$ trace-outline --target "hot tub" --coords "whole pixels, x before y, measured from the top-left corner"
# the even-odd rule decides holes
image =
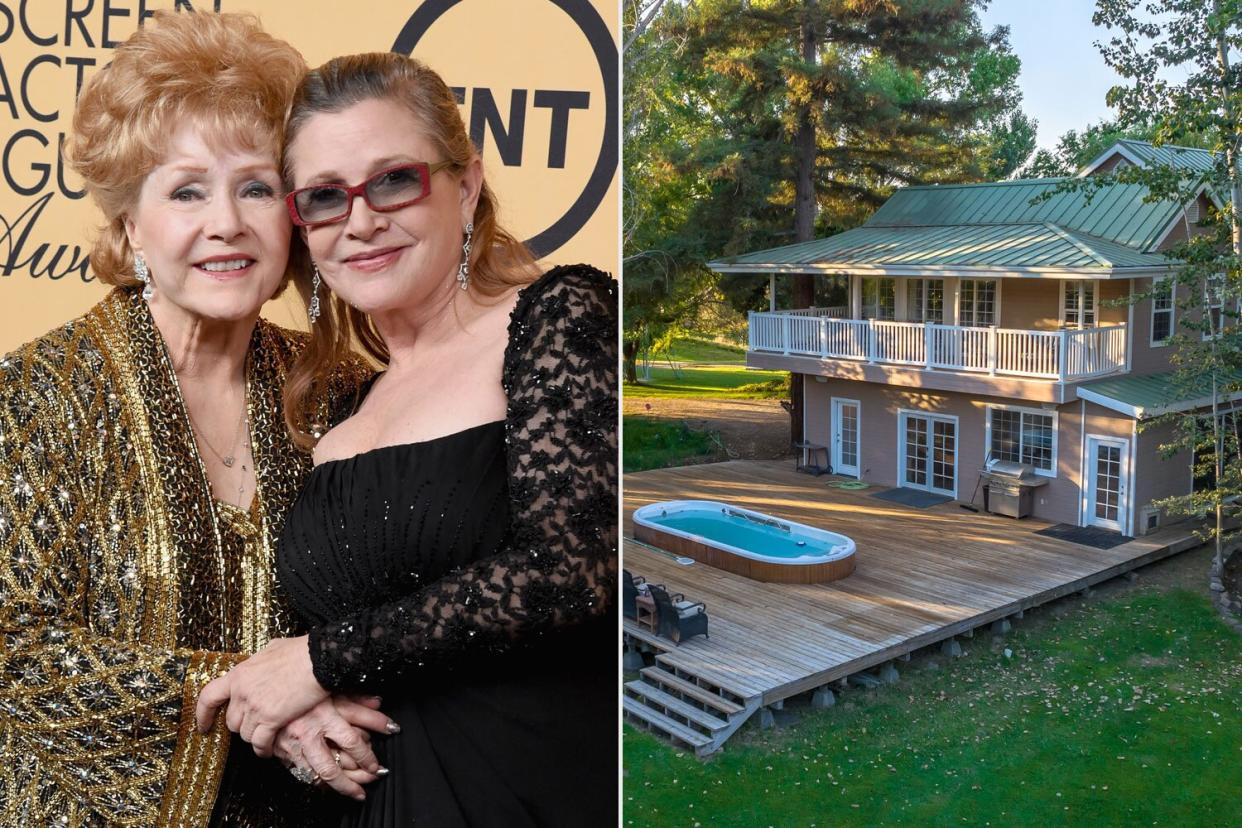
[[[721,569],[759,581],[783,583],[820,583],[845,578],[855,569],[855,543],[847,536],[713,501],[669,501],[650,504],[639,508],[633,514],[635,539]]]

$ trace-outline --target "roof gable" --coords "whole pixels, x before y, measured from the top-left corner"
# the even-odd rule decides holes
[[[1210,170],[1215,162],[1214,154],[1208,150],[1174,145],[1155,146],[1151,143],[1129,139],[1120,139],[1077,173],[1079,178],[1115,169],[1119,159],[1127,163],[1142,167],[1162,165],[1202,172]]]
[[[1157,243],[1178,207],[1171,202],[1144,203],[1148,188],[1138,184],[1108,184],[1092,194],[1072,191],[1054,192],[1063,179],[1030,179],[981,184],[916,186],[897,191],[863,226],[868,227],[900,227],[1050,223],[1142,251]],[[1047,195],[1046,201],[1031,202],[1041,195]]]

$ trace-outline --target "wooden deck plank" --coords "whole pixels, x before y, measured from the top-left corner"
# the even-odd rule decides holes
[[[678,646],[641,633],[627,621],[626,631],[664,650],[660,662],[698,676],[743,697],[761,696],[766,704],[884,662],[900,654],[1072,591],[1196,544],[1188,527],[1172,527],[1104,551],[1033,534],[1048,523],[970,513],[951,503],[924,510],[904,508],[860,492],[831,488],[828,479],[795,474],[788,462],[731,462],[626,475],[624,565],[632,572],[708,605],[711,639],[697,637]],[[801,585],[760,583],[701,564],[682,566],[665,553],[632,540],[632,510],[651,501],[688,499],[717,500],[845,534],[858,544],[858,568],[852,576],[827,584]]]

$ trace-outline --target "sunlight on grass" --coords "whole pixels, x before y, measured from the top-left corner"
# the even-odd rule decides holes
[[[624,416],[623,421],[623,469],[625,473],[705,462],[723,457],[719,442],[711,432],[700,429],[691,428],[681,421],[659,419],[646,416]]]
[[[746,370],[743,366],[689,366],[676,373],[668,367],[652,369],[650,381],[624,385],[622,394],[630,398],[676,397],[683,398],[779,399],[788,397],[788,374],[783,372]]]
[[[1084,603],[1058,622],[993,641],[982,635],[967,644],[968,657],[904,672],[899,684],[876,691],[848,690],[836,708],[812,712],[803,704],[798,723],[762,733],[749,724],[719,755],[705,762],[627,726],[625,733],[624,823],[635,826],[902,825],[1224,825],[1237,817],[1236,787],[1242,755],[1242,639],[1226,627],[1203,597],[1184,590],[1165,592],[1146,590],[1116,600]]]
[[[654,366],[667,358],[677,362],[706,363],[729,363],[744,364],[746,348],[715,342],[707,339],[695,337],[678,338],[673,342],[667,354],[661,354],[652,361]]]

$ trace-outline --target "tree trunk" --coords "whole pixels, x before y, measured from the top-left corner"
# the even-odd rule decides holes
[[[1242,255],[1242,222],[1239,217],[1239,210],[1242,203],[1242,169],[1239,165],[1238,148],[1239,136],[1235,125],[1235,134],[1225,139],[1225,153],[1229,171],[1231,204],[1230,217],[1232,245],[1235,255]],[[1231,71],[1228,50],[1227,27],[1223,25],[1217,37],[1217,56],[1220,68],[1220,84],[1219,95],[1224,108],[1225,124],[1235,124],[1235,113],[1233,104],[1234,90],[1230,88]],[[1213,0],[1213,16],[1220,19],[1220,0]]]
[[[637,382],[637,376],[636,365],[638,349],[636,343],[628,341],[623,343],[622,349],[624,364],[624,368],[625,382],[633,384]]]
[[[1222,26],[1217,38],[1217,54],[1220,70],[1220,99],[1223,103],[1225,124],[1234,125],[1235,134],[1225,139],[1225,153],[1229,173],[1230,205],[1229,218],[1233,251],[1235,255],[1242,255],[1242,221],[1239,216],[1239,210],[1242,203],[1242,169],[1239,165],[1238,148],[1238,137],[1233,103],[1234,91],[1230,87],[1231,74],[1226,26]],[[1218,493],[1216,500],[1216,516],[1215,547],[1210,580],[1223,582],[1224,572],[1223,543],[1223,504]],[[1218,482],[1223,473],[1223,437],[1220,433],[1221,424],[1217,422],[1216,380],[1213,376],[1213,417],[1217,440],[1217,460],[1216,465]],[[1220,20],[1220,0],[1212,0],[1213,17]],[[1222,285],[1222,293],[1227,291]],[[1222,328],[1224,322],[1222,309]]]
[[[814,178],[817,151],[816,132],[816,114],[810,104],[806,103],[799,107],[796,139],[797,165],[795,188],[795,242],[805,242],[813,239],[817,204]],[[800,374],[791,373],[790,380],[791,416],[791,444],[804,440],[802,429],[804,401]],[[800,27],[801,55],[807,65],[813,64],[817,58],[815,33],[811,17],[812,0],[805,0],[803,20]],[[813,306],[815,291],[814,275],[795,275],[793,285],[793,306],[799,308]]]
[[[798,128],[796,136],[797,167],[795,186],[795,242],[813,241],[817,204],[814,178],[817,152],[816,129],[816,114],[809,103],[805,103],[798,109]],[[808,66],[817,61],[816,38],[811,18],[811,0],[807,0],[805,13],[800,29],[801,57]],[[793,301],[795,307],[809,307],[814,304],[814,277],[809,275],[794,276]]]

